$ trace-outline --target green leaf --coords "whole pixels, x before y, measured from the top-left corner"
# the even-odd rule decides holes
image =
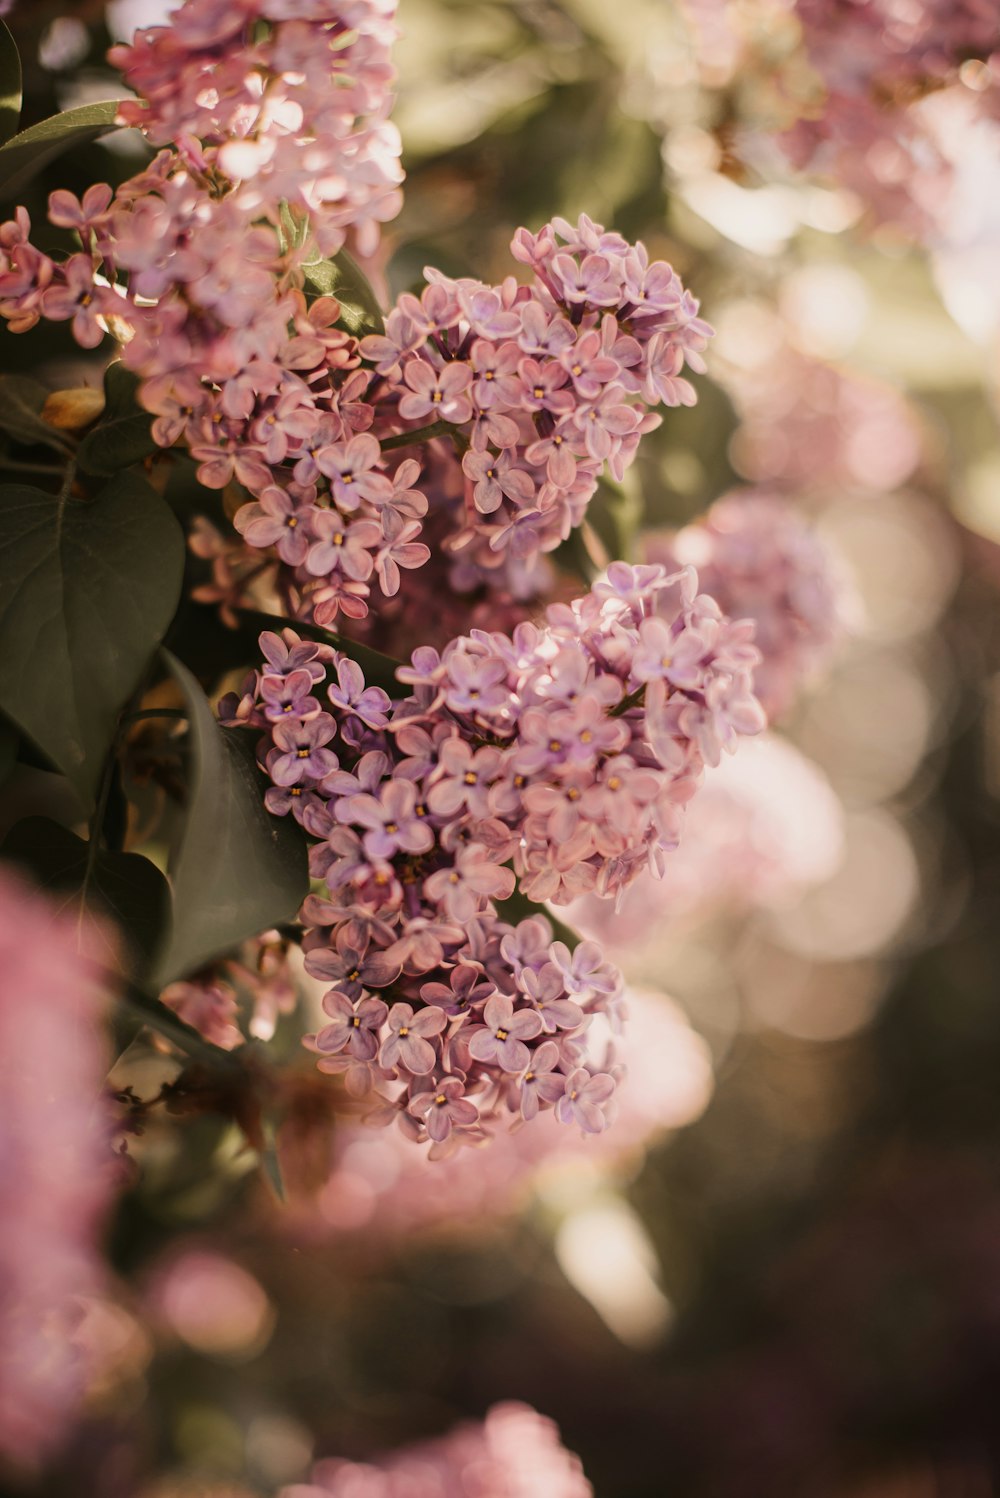
[[[61,499],[25,485],[0,485],[0,706],[71,780],[89,807],[122,709],[135,688],[175,611],[183,580],[184,536],[166,504],[139,475],[126,474],[108,482],[91,501]]]
[[[305,839],[292,818],[273,818],[263,806],[264,782],[255,762],[253,740],[240,731],[221,728],[195,677],[174,657],[164,650],[165,661],[184,695],[190,723],[191,762],[187,808],[179,848],[171,873],[174,892],[174,919],[172,937],[156,963],[156,981],[159,986],[190,972],[249,937],[295,916],[309,888]]]
[[[4,786],[11,775],[17,763],[20,744],[20,736],[14,725],[0,717],[0,789]]]
[[[554,939],[564,942],[571,951],[575,949],[583,939],[578,933],[564,923],[554,914],[549,906],[530,900],[518,888],[507,900],[493,901],[502,920],[515,924],[530,917],[541,916],[545,918],[553,929]]]
[[[95,848],[58,823],[36,815],[15,823],[3,842],[2,853],[26,868],[41,887],[59,897],[59,906],[113,921],[122,933],[123,950],[117,950],[114,941],[108,943],[114,966],[128,978],[141,980],[170,920],[170,897],[166,880],[153,863],[138,854],[107,851]]]
[[[5,23],[0,20],[0,142],[8,140],[16,132],[22,106],[22,75],[19,55],[15,41]]]
[[[393,697],[400,693],[400,684],[396,676],[396,669],[401,663],[365,645],[306,621],[289,619],[254,610],[239,609],[240,617],[260,631],[270,630],[279,634],[283,628],[291,628],[302,637],[328,644],[352,659],[361,667],[367,685],[380,687]]]
[[[0,199],[10,199],[50,161],[71,147],[86,144],[117,128],[116,117],[121,100],[109,100],[79,106],[42,121],[12,136],[0,149]]]
[[[44,444],[66,455],[69,449],[65,435],[45,421],[40,413],[50,392],[42,385],[28,376],[20,375],[0,375],[0,427],[19,443],[29,446]]]
[[[342,251],[332,259],[316,261],[304,267],[305,295],[310,302],[321,296],[335,296],[341,307],[340,324],[350,333],[359,338],[372,333],[384,332],[384,321],[378,301],[370,284],[360,269],[346,251]]]
[[[78,463],[87,472],[99,475],[111,475],[138,462],[159,449],[151,434],[152,416],[139,406],[136,396],[140,379],[117,360],[109,366],[104,376],[105,410],[99,422],[81,442],[78,452]]]

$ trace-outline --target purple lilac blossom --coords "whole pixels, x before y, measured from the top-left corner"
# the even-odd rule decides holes
[[[543,625],[522,624],[511,637],[483,631],[451,641],[442,653],[421,647],[396,675],[411,690],[363,722],[354,711],[367,689],[360,669],[327,644],[306,645],[290,630],[262,638],[268,669],[219,706],[223,721],[260,728],[259,761],[277,783],[267,794],[271,811],[295,816],[312,840],[310,871],[327,885],[327,897],[310,896],[303,911],[306,971],[332,985],[323,1003],[331,1022],[306,1040],[324,1071],[349,1074],[352,1092],[373,1092],[373,1122],[392,1123],[441,1152],[480,1141],[496,1128],[555,1106],[561,1121],[596,1134],[606,1126],[616,1076],[588,1060],[586,1034],[596,1014],[620,1027],[621,977],[593,942],[571,951],[540,915],[510,924],[495,905],[519,887],[530,900],[564,903],[586,892],[618,898],[643,869],[659,870],[680,836],[684,806],[697,790],[705,769],[765,722],[752,689],[752,624],[730,621],[698,587],[695,572],[615,563],[587,596],[570,605],[552,605]],[[282,648],[298,678],[322,663],[327,679],[311,690],[333,710],[301,722],[272,718],[274,701],[304,701],[295,689],[275,696]],[[541,1047],[544,1073],[573,1080],[523,1089]],[[338,763],[327,770],[309,732],[324,721],[321,750]],[[289,755],[302,774],[290,782]]]

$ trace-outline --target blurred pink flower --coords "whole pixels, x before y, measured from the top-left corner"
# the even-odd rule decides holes
[[[4,872],[0,881],[0,1193],[0,1454],[22,1467],[44,1466],[73,1421],[84,1393],[88,1362],[68,1333],[79,1312],[78,1297],[98,1289],[104,1276],[97,1245],[100,1225],[115,1183],[113,1158],[100,1104],[107,1061],[101,1027],[103,1009],[100,937]]]
[[[525,1404],[511,1402],[492,1406],[482,1423],[465,1422],[444,1436],[391,1453],[366,1464],[331,1459],[318,1462],[312,1474],[314,1482],[285,1488],[279,1498],[386,1498],[537,1498],[593,1498],[593,1491],[578,1458],[561,1446],[556,1425]]]

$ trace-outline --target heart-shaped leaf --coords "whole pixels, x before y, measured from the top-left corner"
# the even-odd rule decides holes
[[[385,329],[382,312],[372,287],[358,266],[344,250],[330,260],[320,260],[304,266],[304,288],[307,299],[311,301],[321,296],[335,296],[341,307],[340,324],[349,332],[359,338],[372,333],[380,333]]]
[[[173,616],[183,583],[184,537],[168,506],[138,474],[123,474],[107,483],[91,501],[60,498],[23,485],[0,486],[0,706],[69,778],[88,806],[92,803],[101,768],[114,735],[118,713],[134,689]]]
[[[264,780],[255,763],[253,739],[240,730],[222,729],[195,677],[174,657],[164,650],[165,661],[183,693],[189,717],[191,759],[187,808],[179,848],[171,869],[174,898],[173,933],[156,963],[155,978],[159,987],[194,970],[249,937],[295,916],[309,888],[305,838],[291,818],[273,818],[263,806]]]
[[[139,406],[136,397],[139,381],[119,360],[109,366],[104,376],[105,410],[100,420],[81,442],[78,452],[78,463],[87,472],[99,475],[111,475],[140,461],[159,449],[151,434],[152,417]]]
[[[116,117],[121,100],[109,100],[82,105],[42,121],[12,136],[0,149],[0,197],[6,200],[15,196],[47,163],[72,146],[86,144],[117,128]]]
[[[45,817],[29,817],[15,824],[3,841],[2,854],[26,868],[40,886],[57,897],[58,906],[113,921],[121,933],[121,945],[109,941],[109,955],[115,968],[126,977],[141,983],[170,919],[170,896],[166,880],[153,863],[137,854],[96,849],[63,826]]]
[[[5,24],[0,20],[0,142],[11,138],[17,130],[22,104],[22,77],[20,59],[15,41]]]

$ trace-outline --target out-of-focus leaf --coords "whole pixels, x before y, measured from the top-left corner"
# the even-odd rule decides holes
[[[43,419],[40,413],[50,393],[46,388],[28,376],[20,375],[1,375],[0,380],[0,428],[21,444],[30,445],[45,444],[65,454],[69,448],[65,435]]]
[[[117,360],[109,366],[104,376],[105,408],[102,418],[81,442],[78,452],[78,464],[87,472],[99,475],[111,475],[138,462],[159,449],[151,434],[152,417],[138,405],[136,397],[139,379]]]
[[[92,500],[61,499],[25,485],[0,486],[0,706],[66,774],[87,805],[91,805],[106,754],[114,736],[117,715],[134,688],[173,616],[182,583],[184,556],[183,534],[166,504],[138,474],[111,479]]]
[[[183,693],[189,718],[191,757],[188,800],[179,849],[171,871],[174,894],[173,934],[156,962],[155,975],[159,986],[190,972],[246,938],[294,917],[309,888],[305,839],[293,819],[271,817],[263,803],[264,783],[255,763],[253,740],[240,731],[222,729],[194,675],[166,650],[165,661]]]
[[[95,849],[66,828],[47,818],[34,816],[16,823],[3,841],[2,854],[26,868],[41,887],[57,897],[58,906],[113,921],[122,934],[122,950],[116,950],[114,942],[109,943],[116,967],[131,979],[141,981],[170,921],[170,896],[166,880],[153,863],[138,854]]]
[[[15,41],[5,23],[0,20],[0,141],[7,141],[15,134],[20,116],[22,101],[22,77],[20,59]]]
[[[321,296],[335,296],[341,307],[340,323],[349,332],[359,338],[372,333],[381,333],[384,328],[382,312],[372,287],[358,266],[344,250],[331,259],[316,261],[304,267],[306,298],[311,301]]]
[[[740,482],[729,458],[730,442],[739,421],[729,398],[716,383],[703,378],[695,380],[699,400],[694,407],[660,408],[661,427],[644,437],[634,465],[643,495],[645,527],[683,525],[699,514],[733,485]]]
[[[115,121],[121,100],[110,100],[82,105],[37,123],[11,137],[0,149],[0,199],[9,200],[49,162],[70,147],[86,144],[117,128]]]
[[[586,519],[604,547],[609,559],[632,562],[637,530],[641,517],[642,507],[640,502],[625,490],[601,478],[598,482],[597,490],[587,509]]]

